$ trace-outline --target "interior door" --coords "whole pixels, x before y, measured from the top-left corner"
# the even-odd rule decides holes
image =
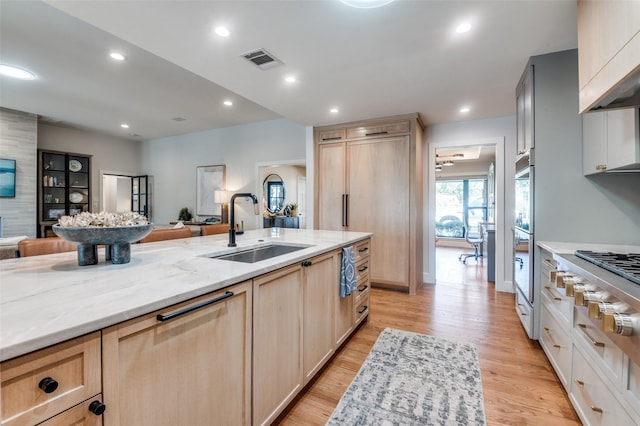
[[[150,220],[149,215],[149,210],[148,206],[149,202],[148,179],[148,175],[142,175],[140,176],[135,176],[131,177],[131,211],[136,212],[145,216]]]
[[[408,135],[364,141],[362,143],[352,142],[348,145],[349,170],[348,175],[348,214],[349,230],[358,231],[373,232],[371,243],[371,281],[401,287],[409,287],[409,213],[410,175],[409,166],[410,144]]]

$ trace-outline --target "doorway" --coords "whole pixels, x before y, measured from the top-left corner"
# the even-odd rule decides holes
[[[463,228],[465,219],[473,216],[476,226],[481,222],[492,222],[495,228],[495,289],[501,291],[512,291],[505,282],[504,240],[505,206],[504,193],[504,137],[479,140],[442,142],[429,144],[428,179],[428,197],[429,203],[427,228],[425,234],[425,246],[427,250],[425,282],[436,283],[440,280],[436,263],[436,246],[449,246],[443,253],[449,259],[453,258],[455,253],[474,252],[474,248],[465,241]],[[460,205],[452,208],[453,214],[437,216],[441,211],[436,200],[437,186],[438,182],[459,181],[460,185],[449,185],[460,188],[460,194],[450,187],[448,191],[453,194],[453,199],[459,199]],[[477,264],[486,269],[487,258]],[[466,264],[475,268],[476,262],[471,259]],[[446,231],[455,234],[447,237],[439,235]],[[464,198],[465,180],[467,184],[467,196],[466,203]],[[471,160],[470,152],[475,152],[475,160]],[[471,197],[480,191],[482,197]],[[481,272],[479,268],[473,275],[477,277]],[[475,220],[478,215],[484,216],[482,220]],[[460,262],[460,267],[467,267]]]
[[[292,161],[287,161],[264,163],[257,163],[257,181],[260,188],[257,192],[258,196],[262,196],[263,204],[261,222],[258,227],[269,227],[273,225],[273,220],[268,220],[276,217],[280,218],[290,211],[284,207],[297,203],[297,218],[295,222],[299,228],[306,229],[306,164],[305,160],[294,160]],[[283,209],[269,209],[265,196],[268,192],[267,182],[264,180],[271,175],[274,175],[280,178],[284,192],[284,199],[282,202]],[[277,221],[281,224],[285,222]]]
[[[104,211],[113,213],[131,211],[139,213],[147,217],[148,221],[152,221],[150,205],[151,203],[150,184],[148,175],[134,176],[121,174],[101,172],[101,211]]]

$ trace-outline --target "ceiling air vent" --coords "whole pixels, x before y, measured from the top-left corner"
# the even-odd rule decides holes
[[[175,117],[171,119],[174,121],[179,122],[186,121],[186,118],[180,117]]]
[[[249,52],[242,54],[243,57],[251,62],[263,70],[269,69],[284,64],[264,49],[256,49]]]

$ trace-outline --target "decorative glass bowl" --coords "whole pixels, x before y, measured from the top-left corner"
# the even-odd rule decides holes
[[[93,265],[98,263],[97,245],[105,245],[106,260],[110,261],[114,264],[122,264],[130,262],[130,243],[139,241],[150,233],[154,226],[152,223],[143,225],[120,226],[104,227],[63,227],[57,224],[52,227],[54,233],[63,239],[73,242],[78,244],[78,262],[79,266]]]

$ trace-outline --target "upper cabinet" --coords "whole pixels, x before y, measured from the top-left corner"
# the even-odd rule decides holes
[[[640,114],[638,109],[627,109],[588,113],[583,115],[583,171],[585,175],[614,170],[620,171],[634,169],[640,169],[640,132],[639,128]]]
[[[90,170],[91,156],[50,151],[39,151],[39,216],[38,220],[39,226],[39,237],[51,236],[46,231],[63,215],[74,215],[84,211],[91,211],[90,201],[91,193],[91,175]]]
[[[534,81],[533,77],[534,69],[531,63],[525,69],[521,78],[516,88],[517,116],[517,156],[528,153],[533,146],[534,137],[533,133],[534,129],[533,125],[534,121],[533,94],[533,87]]]
[[[602,99],[610,95],[612,91],[623,83],[631,74],[640,70],[640,1],[618,0],[614,1],[592,0],[578,0],[578,10],[579,88],[579,106],[580,112],[585,112],[597,106]]]

